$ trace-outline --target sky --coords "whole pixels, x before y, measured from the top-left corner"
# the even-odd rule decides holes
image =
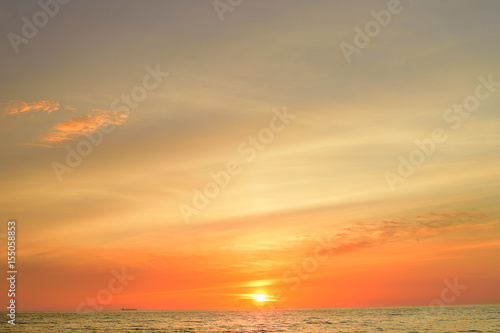
[[[308,1],[304,0],[248,1],[46,1],[45,10],[38,2],[11,0],[0,2],[0,147],[2,267],[6,268],[7,221],[16,220],[17,303],[20,310],[213,309],[298,308],[459,304],[490,304],[499,302],[500,200],[500,62],[498,1]],[[5,292],[9,287],[4,279],[0,286]],[[9,301],[2,291],[2,306]]]

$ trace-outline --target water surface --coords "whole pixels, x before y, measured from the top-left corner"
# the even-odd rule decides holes
[[[5,311],[3,315],[2,331],[9,332],[87,332],[211,332],[251,332],[255,333],[288,332],[292,333],[357,332],[500,332],[500,305],[475,306],[409,307],[316,309],[288,310],[210,311],[119,311],[85,312],[18,312],[15,327],[7,326]]]

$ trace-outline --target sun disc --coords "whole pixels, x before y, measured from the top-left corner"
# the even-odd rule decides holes
[[[261,302],[267,301],[266,300],[266,295],[260,294],[256,294],[258,295],[252,295],[252,297],[254,297],[256,301]]]

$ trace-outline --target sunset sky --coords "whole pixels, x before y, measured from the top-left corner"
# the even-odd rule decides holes
[[[496,1],[372,1],[244,1],[231,7],[226,1],[76,1],[51,6],[52,14],[36,33],[23,26],[43,10],[36,1],[8,1],[0,3],[0,84],[1,266],[5,273],[7,220],[17,220],[18,305],[20,310],[70,310],[95,309],[88,299],[96,299],[98,309],[250,309],[270,304],[286,308],[427,305],[437,299],[446,304],[499,304],[500,206],[500,2]],[[380,11],[391,15],[385,27],[374,20]],[[364,37],[355,36],[369,24],[380,29]],[[2,306],[8,304],[6,279],[1,279]],[[455,294],[445,289],[456,282],[466,288]],[[346,43],[358,51],[346,56]],[[254,295],[267,295],[262,303]]]

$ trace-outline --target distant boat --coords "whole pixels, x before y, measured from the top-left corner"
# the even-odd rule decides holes
[[[131,308],[123,308],[120,310],[125,311],[137,311],[137,309]]]

